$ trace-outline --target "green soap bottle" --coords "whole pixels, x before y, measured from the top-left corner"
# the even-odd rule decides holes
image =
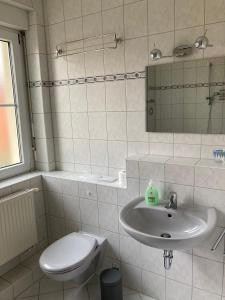
[[[150,180],[149,183],[148,187],[146,188],[145,195],[145,201],[148,206],[154,206],[158,205],[159,201],[159,197],[157,188],[153,185],[152,180]]]

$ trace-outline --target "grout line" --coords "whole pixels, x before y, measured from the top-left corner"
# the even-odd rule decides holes
[[[108,135],[108,123],[107,106],[107,102],[106,83],[104,80],[104,97],[105,95],[104,101],[105,107],[105,111],[106,125],[105,123],[106,129],[106,136],[107,140],[106,144],[107,158],[107,175],[109,175],[109,152]],[[104,1],[105,0],[101,0],[101,20],[102,30],[102,34],[104,33],[103,18],[103,12],[102,5],[102,1]],[[104,75],[106,72],[105,55],[105,54],[104,50],[102,54],[103,61]],[[104,45],[104,39],[102,39],[103,47]],[[92,165],[92,160],[91,163]]]

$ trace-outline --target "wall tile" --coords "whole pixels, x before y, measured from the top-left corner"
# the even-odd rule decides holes
[[[87,111],[87,107],[86,90],[86,85],[73,85],[75,86],[70,86],[69,91],[70,89],[70,96],[71,108],[71,112],[83,112]]]
[[[51,114],[49,113],[47,114],[33,114],[34,130],[36,138],[52,138],[52,121]]]
[[[92,140],[90,142],[91,160],[91,164],[97,166],[108,166],[108,150],[107,143],[106,141],[102,141],[96,140],[98,141]]]
[[[70,105],[69,92],[69,88],[66,86],[62,86],[60,87],[54,87],[50,89],[51,100],[51,104],[52,112],[70,112]]]
[[[188,286],[177,282],[172,280],[167,279],[166,282],[166,299],[169,300],[174,300],[178,299],[191,300],[192,298],[192,290],[191,286]]]
[[[221,0],[217,0],[212,3],[212,1],[208,0],[206,0],[205,5],[205,16],[206,24],[220,22],[225,21],[225,12],[224,2]]]
[[[84,139],[89,139],[89,123],[88,114],[86,113],[74,113],[76,114],[71,114],[72,120],[72,126],[73,134],[73,138]]]
[[[122,261],[130,264],[138,266],[140,261],[140,257],[139,256],[141,247],[140,249],[141,244],[137,242],[137,241],[130,237],[120,235],[120,257]]]
[[[207,240],[203,242],[198,246],[193,249],[193,253],[194,255],[210,259],[211,260],[215,260],[221,262],[223,262],[223,259],[224,247],[223,243],[220,243],[215,251],[212,252],[211,250],[212,246],[215,242],[222,231],[222,228],[216,228],[212,234]]]
[[[127,144],[126,142],[114,141],[110,141],[108,142],[109,160],[109,167],[117,168],[121,168],[124,169],[125,167],[125,158],[127,155]]]
[[[63,206],[62,195],[58,193],[54,192],[48,192],[46,193],[45,194],[45,198],[47,202],[46,201],[47,206],[47,210],[48,214],[49,214],[56,217],[64,217]]]
[[[88,111],[105,111],[105,84],[103,83],[97,83],[95,84],[88,84],[87,87],[87,93],[88,107]]]
[[[65,43],[66,39],[65,30],[65,25],[63,21],[62,23],[54,24],[55,25],[50,25],[48,29],[48,38],[47,42],[48,48],[48,53],[53,53],[56,51],[56,47],[58,44]]]
[[[78,18],[70,20],[69,20],[65,22],[65,27],[66,41],[69,42],[79,40],[83,38],[82,23],[82,18]],[[77,49],[77,52],[80,52],[80,48],[84,45],[83,44],[82,42],[76,42],[71,44],[68,44],[67,46],[67,50],[76,52],[76,50],[74,51],[73,49]],[[76,28],[76,30],[71,31],[71,28]]]
[[[85,198],[93,200],[97,200],[97,193],[96,186],[97,185],[88,183],[82,182],[80,182],[79,185],[79,196]]]
[[[173,134],[171,133],[156,133],[152,132],[148,135],[150,135],[150,142],[159,143],[173,143]]]
[[[101,34],[102,34],[102,20],[101,15],[100,13],[96,13],[84,17],[83,20],[83,28],[84,38],[87,38],[93,36],[97,36]]]
[[[104,112],[98,112],[94,113],[89,113],[89,124],[90,138],[93,139],[102,139],[107,140],[106,120],[106,113]]]
[[[112,8],[123,5],[123,0],[105,0],[102,2],[102,6],[103,10]]]
[[[54,139],[55,151],[56,161],[58,161],[68,163],[73,163],[74,161],[74,154],[73,143],[72,139]]]
[[[109,48],[104,51],[104,61],[105,73],[107,74],[124,73],[125,71],[125,67],[124,48],[124,43],[121,43],[117,49],[109,49]]]
[[[97,226],[98,226],[98,211],[97,202],[92,200],[89,200],[84,198],[80,198],[81,219],[82,222],[86,224]]]
[[[194,183],[194,167],[192,166],[182,166],[174,164],[166,164],[165,167],[165,180],[168,182],[181,184],[192,185],[193,187]]]
[[[117,35],[117,37],[123,37],[124,35],[124,26],[123,11],[123,7],[119,7],[117,8],[111,9],[103,12],[103,16],[102,14],[103,20],[103,33],[107,34],[110,33],[116,33]],[[106,43],[108,41],[107,37],[106,39]]]
[[[178,1],[176,1],[175,8],[175,28],[177,29],[191,27],[201,25],[203,25],[204,21],[204,2],[205,1],[201,0],[196,3],[196,1],[192,0],[188,1],[182,0]]]
[[[149,271],[160,275],[165,276],[165,271],[164,267],[162,263],[159,263],[159,261],[162,261],[163,254],[163,250],[150,247],[142,244],[141,246],[140,259],[140,264],[141,268],[147,271]]]
[[[126,5],[124,8],[124,17],[125,31],[125,35],[126,39],[129,38],[139,37],[147,34],[147,1],[143,0],[145,1],[140,1],[132,4]]]
[[[193,256],[193,286],[213,293],[220,294],[222,293],[222,283],[223,265],[220,263],[208,260],[203,258]]]
[[[117,189],[115,188],[109,187],[98,185],[97,187],[98,201],[105,203],[116,204],[117,204]]]
[[[109,231],[102,229],[100,230],[100,234],[106,238],[107,238],[108,243],[106,251],[106,255],[110,257],[117,258],[119,258],[119,235],[117,233],[113,233]]]
[[[125,82],[123,81],[119,82],[106,82],[106,110],[109,111],[115,112],[116,111],[126,111],[126,107],[125,90]]]
[[[64,215],[66,219],[75,220],[73,221],[80,222],[80,211],[79,198],[77,197],[65,195],[63,195],[62,198],[64,209]]]
[[[195,187],[194,192],[194,205],[197,206],[215,207],[217,210],[218,214],[218,218],[217,222],[218,226],[225,226],[225,217],[224,219],[225,212],[224,199],[225,195],[225,191],[210,189],[207,187],[205,188]]]
[[[173,144],[165,143],[150,143],[150,154],[155,155],[172,156],[173,156],[174,152],[173,149],[174,151],[174,146]]]
[[[224,190],[225,189],[224,184],[225,169],[219,169],[207,167],[196,167],[195,176],[195,185],[201,187],[211,188]]]
[[[135,70],[143,70],[147,64],[148,62],[148,47],[147,38],[145,37],[140,37],[142,38],[138,38],[125,41],[125,64],[126,70],[127,72],[131,72]]]
[[[166,273],[167,278],[168,278],[181,282],[185,284],[190,285],[192,284],[192,255],[187,254],[183,252],[178,251],[174,251],[173,267],[168,271]]]
[[[124,284],[128,287],[133,288],[139,291],[141,291],[142,286],[141,279],[141,269],[131,265],[124,263],[122,265],[122,272],[124,279]]]
[[[149,133],[145,132],[145,125],[146,127],[145,120],[145,112],[128,112],[127,115],[127,137],[129,141],[140,141],[147,142],[148,140],[148,134]]]
[[[49,75],[49,80],[58,80],[67,79],[68,77],[68,72],[67,65],[66,61],[64,57],[60,57],[56,59],[49,55],[48,57]]]
[[[126,162],[126,170],[127,178],[131,177],[135,178],[139,178],[139,165],[138,161],[131,160],[127,159]]]
[[[149,177],[150,175],[152,179],[155,180],[163,181],[164,179],[165,174],[164,173],[164,164],[141,161],[140,160],[139,165],[140,178],[144,178],[149,179]]]
[[[142,271],[142,292],[146,295],[153,297],[160,300],[165,300],[165,278],[156,274],[144,271]],[[151,284],[148,283],[151,282]]]
[[[213,57],[224,56],[224,52],[225,38],[223,32],[224,34],[225,27],[225,23],[223,22],[220,23],[212,24],[206,26],[207,32],[207,36],[211,44],[216,45],[216,46],[213,50],[213,46],[212,48],[207,48],[204,53],[205,57]]]
[[[85,54],[85,60],[86,76],[95,76],[104,74],[104,65],[103,52],[101,51],[90,51]]]
[[[174,0],[165,1],[161,0],[160,1],[152,0],[148,0],[148,16],[149,22],[148,24],[149,28],[148,33],[153,34],[171,31],[174,29]]]
[[[82,52],[81,54],[77,54],[71,55],[67,57],[68,70],[68,74],[69,78],[76,78],[85,77],[85,62],[84,60],[85,56]]]
[[[84,164],[90,164],[90,144],[89,140],[80,139],[76,139],[75,141],[74,139],[74,153],[75,163]]]
[[[116,205],[113,205],[104,203],[100,203],[98,204],[99,214],[99,226],[104,229],[114,232],[118,232],[118,210]]]
[[[63,8],[62,1],[60,0],[48,0],[47,2],[46,0],[46,4],[45,8],[47,9],[47,16],[48,24],[53,24],[57,23],[62,22],[64,18],[63,15]]]
[[[77,196],[78,194],[78,183],[73,180],[65,179],[61,179],[62,193],[63,194],[73,196]]]
[[[82,5],[81,7],[82,0],[63,0],[64,10],[64,15],[66,20],[69,19],[75,18],[76,17],[80,17],[82,14]]]
[[[193,290],[193,294],[192,299],[195,300],[220,300],[221,298],[220,296],[206,292],[202,290],[194,288]]]
[[[196,145],[201,144],[201,135],[199,134],[183,134],[175,133],[174,136],[174,143],[188,144],[192,144]]]
[[[53,124],[53,133],[54,137],[59,138],[72,138],[72,128],[71,115],[68,113],[54,113],[52,114]]]
[[[127,189],[119,189],[118,192],[118,205],[123,206],[125,205],[133,199],[139,196],[139,180],[137,179],[132,178],[128,178],[127,181]]]
[[[127,110],[130,111],[145,111],[145,80],[143,79],[139,79],[141,80],[130,80],[126,81],[126,90],[127,106]]]
[[[122,112],[108,112],[107,115],[107,125],[108,139],[111,140],[118,140],[116,141],[123,140],[121,141],[126,140],[127,135],[126,126],[126,113]]]
[[[174,156],[179,157],[185,157],[200,158],[200,152],[201,148],[200,145],[196,145],[180,144],[174,144]]]
[[[101,0],[83,0],[82,3],[82,11],[84,15],[91,14],[97,12],[101,10]]]
[[[140,142],[128,142],[128,156],[129,156],[137,154],[148,154],[149,152],[149,145],[148,143]]]

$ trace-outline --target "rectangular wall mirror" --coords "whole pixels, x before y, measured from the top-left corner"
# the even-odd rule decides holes
[[[225,133],[225,57],[205,59],[177,62],[172,63],[148,66],[146,68],[146,127],[148,132],[169,132],[192,133],[215,133],[220,134]]]

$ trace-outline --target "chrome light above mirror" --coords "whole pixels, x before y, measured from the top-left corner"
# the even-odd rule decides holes
[[[204,35],[197,37],[195,41],[192,45],[182,45],[178,46],[173,49],[173,54],[170,56],[163,56],[161,50],[157,48],[155,48],[150,52],[150,56],[151,60],[156,61],[162,58],[175,57],[182,57],[191,55],[192,53],[193,48],[199,49],[202,50],[206,49],[208,47],[213,47],[213,45],[209,43],[209,41],[206,35],[207,30],[206,29]]]

